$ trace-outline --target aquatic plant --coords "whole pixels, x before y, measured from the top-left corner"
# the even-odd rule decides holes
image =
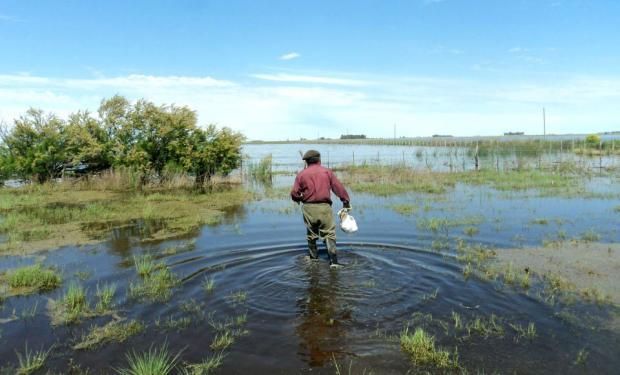
[[[98,301],[95,308],[98,312],[102,312],[107,311],[113,306],[113,300],[116,290],[116,284],[112,283],[113,284],[105,284],[101,287],[97,283],[96,290],[96,294]]]
[[[574,362],[572,363],[576,366],[585,366],[587,359],[589,355],[589,353],[585,348],[583,349],[582,349],[578,352]]]
[[[112,321],[103,326],[99,327],[93,326],[87,334],[83,335],[79,342],[72,346],[74,350],[90,350],[109,343],[114,342],[122,343],[132,336],[141,333],[145,328],[144,324],[136,320],[132,320],[127,322]]]
[[[256,180],[266,182],[271,181],[273,174],[273,168],[272,155],[270,154],[261,159],[258,163],[247,163],[247,174],[252,178]]]
[[[231,331],[227,330],[221,333],[217,333],[209,347],[213,350],[223,351],[229,347],[235,342],[235,338]]]
[[[16,294],[26,294],[32,292],[46,291],[56,289],[61,283],[61,277],[56,270],[49,268],[45,268],[40,264],[36,264],[15,269],[9,271],[6,277],[9,287],[14,289],[11,293]],[[15,289],[20,289],[19,291]]]
[[[414,365],[419,366],[426,366],[441,369],[458,368],[458,361],[452,357],[451,353],[445,350],[436,348],[435,343],[435,338],[427,333],[421,328],[417,328],[412,334],[409,330],[409,326],[400,333],[400,341],[401,349],[409,355]]]
[[[245,302],[247,298],[247,292],[243,291],[238,291],[230,294],[230,296],[229,296],[232,302],[236,304],[240,304]]]
[[[514,339],[517,343],[522,337],[531,341],[537,336],[536,327],[534,323],[530,322],[525,328],[517,323],[509,323],[509,325],[517,334]]]
[[[126,355],[128,365],[126,368],[118,369],[115,371],[121,375],[166,375],[171,374],[178,364],[180,353],[178,353],[174,356],[169,353],[167,343],[158,348],[151,346],[147,352],[141,353],[131,352]]]
[[[479,228],[474,226],[468,226],[463,229],[463,233],[470,237],[478,234],[479,232]]]
[[[16,354],[18,359],[18,367],[16,370],[16,375],[27,375],[32,374],[36,372],[42,368],[50,353],[53,347],[47,350],[30,351],[26,343],[25,349],[23,354],[17,351],[16,350]]]
[[[181,375],[206,375],[213,374],[218,368],[222,366],[225,354],[221,352],[211,356],[199,363],[191,364],[185,364],[181,371]]]
[[[504,329],[501,324],[500,319],[496,315],[492,314],[489,318],[479,317],[469,321],[465,326],[468,336],[479,335],[485,338],[492,336],[496,336],[500,337],[504,335]]]
[[[408,216],[414,214],[419,210],[419,206],[415,204],[397,204],[389,206],[391,209],[400,214]]]
[[[211,293],[212,293],[215,287],[215,281],[213,277],[209,278],[210,277],[205,277],[202,283],[202,286],[205,291],[210,294]]]
[[[133,256],[134,265],[138,274],[142,277],[147,277],[151,275],[155,270],[161,267],[161,264],[156,263],[151,255],[147,254],[139,256]]]
[[[600,234],[599,234],[593,229],[589,229],[589,230],[583,233],[582,233],[580,237],[582,241],[587,242],[595,242],[600,240]]]
[[[163,266],[163,267],[143,278],[138,283],[131,282],[129,286],[129,295],[133,298],[161,302],[167,301],[172,295],[172,289],[179,284],[179,280],[170,270],[167,266]]]

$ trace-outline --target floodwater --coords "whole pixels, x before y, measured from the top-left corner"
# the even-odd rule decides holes
[[[339,259],[347,265],[342,269],[330,270],[324,247],[318,264],[305,261],[305,232],[299,208],[285,195],[250,203],[233,211],[221,226],[207,226],[178,240],[147,244],[139,241],[149,223],[139,221],[121,228],[113,228],[101,244],[59,249],[42,254],[44,264],[59,266],[64,276],[63,288],[41,295],[7,298],[0,307],[0,367],[17,364],[16,351],[53,348],[45,368],[68,374],[71,362],[98,375],[126,365],[126,352],[147,350],[153,344],[167,344],[172,353],[181,352],[182,361],[196,363],[214,353],[209,346],[217,331],[216,325],[246,313],[245,331],[227,351],[220,374],[252,374],[336,373],[335,363],[346,373],[400,374],[417,371],[400,348],[398,334],[406,327],[423,327],[436,337],[437,345],[452,351],[457,347],[460,364],[470,372],[600,374],[615,374],[620,365],[620,333],[607,328],[604,321],[618,312],[613,308],[582,303],[548,304],[536,297],[536,286],[527,292],[471,277],[466,279],[454,255],[455,240],[460,239],[501,249],[536,245],[562,231],[570,238],[594,228],[604,242],[618,242],[620,214],[613,211],[620,203],[617,199],[542,197],[526,193],[500,193],[487,188],[459,186],[441,199],[423,194],[408,194],[387,198],[352,193],[353,213],[361,230],[353,235],[338,232]],[[144,321],[148,328],[123,344],[111,343],[94,350],[74,351],[70,348],[92,325],[102,325],[111,320],[110,316],[88,319],[77,325],[52,327],[46,308],[49,299],[59,299],[73,279],[85,285],[93,302],[97,284],[114,282],[118,286],[115,301],[119,317]],[[183,280],[168,302],[137,302],[126,295],[129,283],[139,279],[132,262],[133,255],[152,253]],[[487,337],[453,329],[452,312],[459,313],[465,322],[497,316],[504,333]],[[472,237],[464,234],[462,225],[435,234],[416,225],[423,218],[475,218],[480,232]],[[0,258],[0,270],[33,263],[40,258],[6,257]],[[388,207],[403,203],[417,203],[421,210],[414,216],[402,216]],[[519,338],[510,325],[526,326],[534,322],[537,336],[532,339]],[[607,179],[589,183],[614,192],[614,181]],[[215,281],[213,293],[206,293],[202,285],[206,277]],[[279,176],[274,186],[289,186],[293,176]],[[549,218],[546,226],[531,223],[536,218]],[[263,146],[262,152],[277,153],[277,147]],[[449,244],[440,252],[433,246],[439,242]],[[583,363],[576,361],[579,353],[586,353]],[[289,164],[298,163],[298,157],[292,154]],[[183,325],[165,324],[180,321],[187,317]]]

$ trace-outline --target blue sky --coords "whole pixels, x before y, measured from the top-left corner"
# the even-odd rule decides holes
[[[201,124],[216,123],[242,131],[251,139],[288,139],[338,136],[346,131],[376,136],[392,136],[394,123],[400,136],[425,136],[435,134],[492,135],[510,131],[541,132],[541,109],[546,106],[550,133],[584,133],[620,129],[620,1],[603,0],[538,0],[278,1],[66,1],[0,0],[0,118],[7,123],[30,107],[38,107],[64,116],[79,109],[96,110],[101,99],[119,93],[133,100],[144,97],[155,102],[188,105],[198,112]]]

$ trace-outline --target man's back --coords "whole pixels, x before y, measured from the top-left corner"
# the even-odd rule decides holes
[[[331,204],[331,190],[344,202],[349,202],[349,197],[347,191],[330,169],[324,167],[319,163],[315,163],[310,165],[302,171],[298,173],[290,195],[294,201],[308,203],[326,203]]]

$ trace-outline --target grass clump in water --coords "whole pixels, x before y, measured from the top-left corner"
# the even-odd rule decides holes
[[[205,278],[202,283],[202,287],[205,291],[206,292],[210,294],[214,291],[215,286],[215,282],[213,278],[211,278],[205,277]]]
[[[234,335],[228,330],[221,333],[217,333],[209,347],[213,350],[222,351],[228,348],[234,343],[235,339]]]
[[[161,267],[161,264],[156,263],[151,256],[147,254],[148,255],[136,256],[133,257],[134,265],[138,274],[142,277],[147,277],[151,275],[154,271]]]
[[[400,341],[401,349],[409,355],[414,365],[442,369],[458,368],[458,360],[452,356],[450,352],[435,347],[435,338],[427,333],[421,328],[417,328],[413,334],[409,330],[408,326],[400,335]]]
[[[41,264],[34,264],[36,265],[27,266],[9,271],[6,277],[7,282],[14,295],[52,290],[60,286],[62,280],[57,271],[47,268],[43,268]]]
[[[96,311],[101,312],[109,311],[113,306],[113,301],[116,290],[116,284],[106,284],[101,287],[97,284],[96,294],[98,301],[96,305]]]
[[[179,279],[172,273],[168,267],[162,265],[162,268],[145,277],[144,276],[140,282],[134,284],[132,281],[129,286],[129,295],[134,298],[143,300],[147,300],[157,302],[166,302],[172,295],[172,289],[179,284]]]
[[[72,283],[62,298],[58,301],[50,301],[51,306],[50,311],[52,320],[52,324],[56,325],[61,324],[70,324],[79,322],[83,318],[89,317],[94,315],[91,310],[88,303],[86,291],[84,287],[76,283]]]
[[[218,353],[206,359],[199,363],[193,364],[186,364],[181,372],[184,375],[208,375],[214,373],[223,363],[225,355],[222,353]]]
[[[169,353],[167,345],[165,343],[162,347],[158,348],[151,347],[147,352],[139,354],[134,351],[126,355],[127,359],[128,367],[116,370],[117,373],[121,375],[165,375],[172,374],[178,363],[180,353],[174,356]]]
[[[398,204],[390,206],[392,210],[402,215],[409,216],[414,214],[419,210],[419,206],[414,204]]]
[[[72,347],[75,350],[82,350],[93,349],[107,343],[114,342],[122,343],[132,336],[141,333],[145,327],[141,322],[134,320],[127,322],[123,322],[113,321],[101,327],[92,327],[88,334],[84,335],[80,341]]]
[[[43,367],[52,349],[36,351],[30,351],[28,348],[27,344],[26,344],[24,353],[16,352],[18,360],[18,367],[16,370],[16,375],[27,375],[32,374],[36,372]]]
[[[581,240],[588,243],[592,242],[596,242],[600,240],[600,234],[599,234],[593,229],[591,229],[581,234]]]
[[[516,335],[514,339],[516,343],[523,338],[530,340],[530,341],[537,337],[536,325],[531,321],[526,328],[521,325],[516,323],[514,324],[509,322],[509,326],[515,331]]]

